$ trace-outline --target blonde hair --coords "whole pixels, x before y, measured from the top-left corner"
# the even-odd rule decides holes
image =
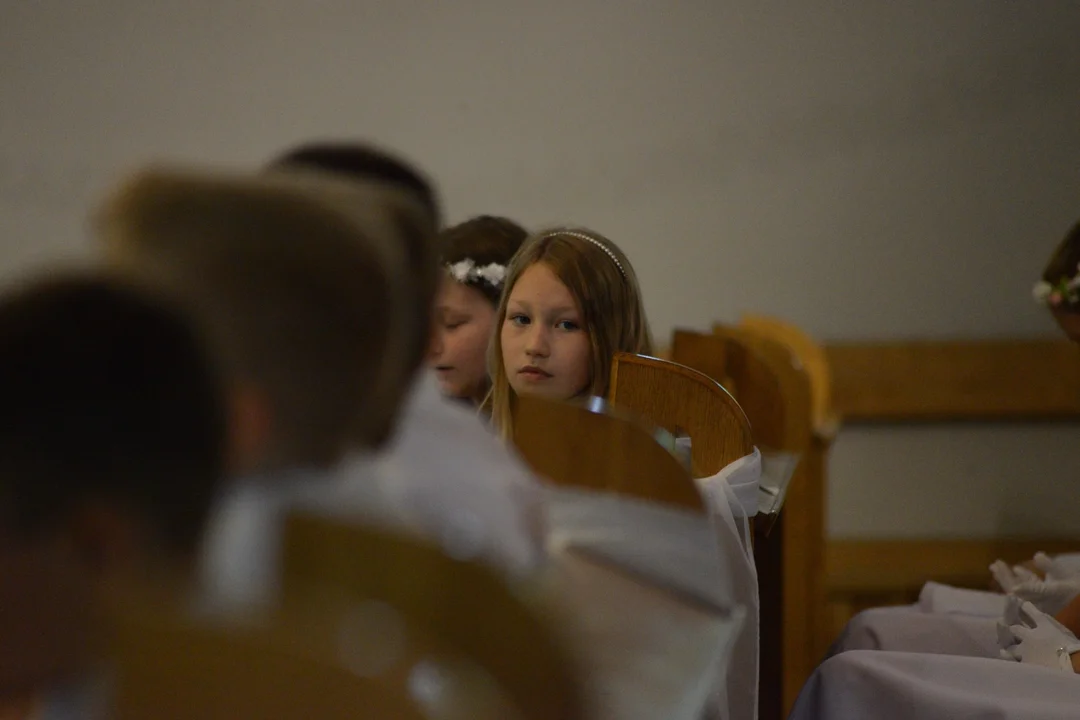
[[[165,285],[184,299],[215,349],[227,375],[235,381],[252,381],[271,405],[272,425],[263,469],[303,464],[328,466],[338,460],[350,446],[377,444],[387,435],[407,384],[399,371],[404,338],[410,334],[408,304],[400,289],[401,242],[393,236],[399,226],[384,208],[407,214],[411,210],[406,199],[316,177],[254,177],[148,169],[119,185],[96,216],[98,233],[116,267],[141,279]]]
[[[517,281],[526,269],[539,262],[547,265],[571,293],[582,315],[583,328],[588,336],[590,347],[590,382],[586,394],[607,397],[612,359],[617,352],[651,354],[653,346],[637,278],[627,257],[614,243],[601,235],[587,229],[567,227],[549,230],[533,235],[522,246],[511,262],[496,317],[494,337],[489,349],[489,364],[492,386],[484,405],[495,427],[505,439],[513,436],[512,417],[516,397],[506,374],[500,338],[501,329],[506,319],[508,300]]]

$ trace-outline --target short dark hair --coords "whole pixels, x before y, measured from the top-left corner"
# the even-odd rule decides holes
[[[0,503],[8,529],[25,536],[48,533],[86,502],[100,500],[114,502],[141,514],[164,552],[190,556],[196,549],[224,468],[226,426],[221,384],[201,341],[180,312],[164,301],[115,278],[67,274],[34,282],[0,300]]]
[[[284,152],[267,164],[267,169],[276,169],[302,167],[335,174],[347,179],[375,180],[398,186],[409,191],[419,199],[430,213],[436,227],[441,224],[441,211],[437,194],[431,182],[415,167],[386,151],[361,143],[329,142],[303,143]]]
[[[421,331],[414,339],[409,358],[411,369],[419,368],[425,356],[437,283],[438,265],[434,237],[441,225],[441,209],[436,190],[421,172],[409,163],[385,151],[363,143],[316,141],[299,145],[282,153],[267,164],[265,171],[287,171],[291,169],[306,169],[333,175],[345,180],[378,182],[397,187],[416,197],[430,213],[431,223],[429,228],[418,229],[401,225],[402,235],[406,240],[404,249],[409,272],[415,282],[418,317]]]
[[[504,217],[481,215],[472,218],[442,231],[439,236],[443,264],[451,265],[464,260],[471,260],[478,268],[494,263],[507,267],[513,257],[529,235],[528,231],[513,221]],[[468,281],[464,283],[480,291],[494,305],[498,304],[502,288],[480,281]]]

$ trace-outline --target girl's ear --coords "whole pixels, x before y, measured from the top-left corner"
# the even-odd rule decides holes
[[[253,471],[259,467],[267,455],[272,429],[272,414],[269,401],[260,389],[249,383],[240,383],[232,389],[229,399],[228,454],[228,467],[230,475],[238,475]]]

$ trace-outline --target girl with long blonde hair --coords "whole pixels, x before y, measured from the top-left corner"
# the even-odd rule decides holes
[[[492,386],[484,406],[490,411],[493,425],[504,438],[513,437],[512,414],[518,394],[534,394],[560,400],[586,396],[607,396],[612,358],[618,352],[651,354],[652,342],[637,278],[627,257],[611,240],[584,228],[565,227],[539,233],[526,240],[509,267],[503,293],[496,315],[494,338],[490,348],[489,364]]]

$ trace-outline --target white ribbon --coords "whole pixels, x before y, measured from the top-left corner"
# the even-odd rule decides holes
[[[731,463],[714,476],[698,479],[697,483],[707,497],[726,496],[729,489],[737,502],[731,505],[733,513],[740,517],[753,517],[757,514],[762,474],[762,455],[756,446],[752,453]]]
[[[756,516],[761,474],[761,452],[756,447],[752,453],[731,463],[715,475],[697,481],[706,497],[718,545],[729,573],[728,579],[736,602],[746,609],[746,619],[735,646],[736,663],[732,665],[716,698],[715,715],[725,720],[745,720],[757,717],[760,600],[748,518]]]

